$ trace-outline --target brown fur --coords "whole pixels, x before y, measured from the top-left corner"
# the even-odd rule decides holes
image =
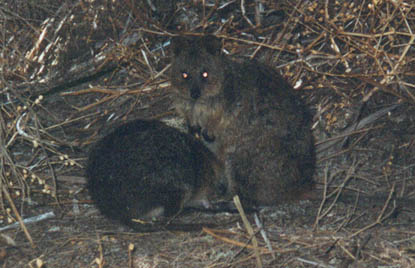
[[[221,53],[221,41],[213,36],[199,37],[179,37],[172,39],[173,57],[171,75],[175,108],[179,115],[185,118],[191,133],[201,135],[205,143],[225,166],[230,194],[239,194],[242,200],[249,204],[264,205],[276,204],[285,200],[296,198],[299,193],[310,189],[313,182],[312,177],[314,172],[315,158],[313,139],[311,132],[311,117],[307,108],[299,97],[295,96],[291,87],[280,75],[270,68],[255,61],[240,63],[231,60]]]
[[[134,222],[133,219],[147,220],[158,219],[167,220],[178,213],[183,207],[202,207],[206,208],[210,206],[210,200],[215,199],[220,190],[221,185],[222,167],[215,157],[202,143],[191,136],[157,121],[135,120],[121,126],[98,142],[90,153],[86,173],[88,180],[87,188],[100,211],[105,215],[112,219],[118,220],[138,230],[146,230],[146,226]]]

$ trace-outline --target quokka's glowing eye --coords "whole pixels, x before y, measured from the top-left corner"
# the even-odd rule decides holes
[[[208,72],[203,72],[202,75],[203,78],[208,78]]]
[[[185,79],[187,79],[189,77],[188,73],[184,72],[182,74],[182,78]]]

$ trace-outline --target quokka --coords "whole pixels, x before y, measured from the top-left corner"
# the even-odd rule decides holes
[[[93,200],[101,213],[110,218],[121,222],[140,231],[146,229],[144,225],[134,221],[166,221],[180,212],[182,208],[189,207],[209,208],[211,199],[222,190],[221,179],[222,169],[215,157],[202,143],[193,137],[163,123],[157,121],[135,120],[119,127],[99,141],[91,151],[89,155],[86,172],[88,180],[87,187]]]
[[[221,52],[221,40],[209,35],[202,37],[176,37],[172,39],[172,63],[170,75],[172,85],[174,106],[178,114],[185,119],[190,133],[198,135],[224,166],[230,194],[238,194],[243,202],[250,205],[272,205],[292,199],[297,199],[300,194],[312,188],[315,163],[314,141],[311,131],[311,115],[301,98],[297,96],[292,88],[276,71],[256,61],[238,62],[230,59]]]

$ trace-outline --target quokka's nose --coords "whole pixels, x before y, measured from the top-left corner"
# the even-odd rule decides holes
[[[190,91],[190,94],[191,98],[196,99],[198,99],[201,95],[201,91],[199,87],[192,87]]]

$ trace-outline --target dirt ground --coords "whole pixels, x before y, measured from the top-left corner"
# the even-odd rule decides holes
[[[306,1],[302,0],[260,1],[133,1],[77,1],[53,0],[15,1],[7,0],[0,3],[1,42],[0,63],[0,186],[0,267],[415,267],[415,57],[415,4],[411,1]],[[276,68],[300,93],[314,114],[313,127],[318,155],[315,189],[309,199],[262,209],[256,214],[247,212],[247,223],[242,218],[246,214],[194,212],[182,216],[189,222],[212,223],[216,226],[193,232],[174,232],[163,230],[151,233],[138,233],[100,215],[85,189],[84,168],[88,151],[96,141],[122,122],[137,118],[152,118],[180,123],[171,107],[169,76],[170,37],[174,34],[199,34],[210,33],[224,39],[224,51],[232,56],[246,59],[255,58]]]

